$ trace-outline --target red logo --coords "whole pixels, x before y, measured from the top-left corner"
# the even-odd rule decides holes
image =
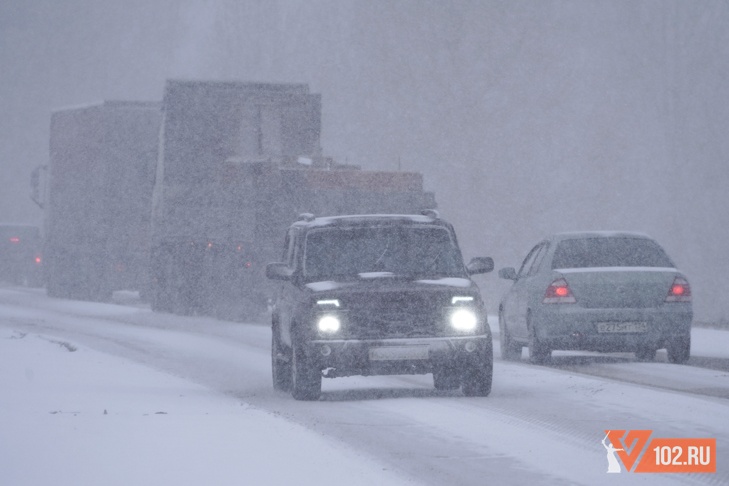
[[[708,438],[656,438],[649,441],[652,431],[648,430],[612,430],[607,430],[602,443],[607,452],[608,468],[608,473],[620,473],[622,470],[616,456],[628,472],[643,473],[716,473],[716,439]]]

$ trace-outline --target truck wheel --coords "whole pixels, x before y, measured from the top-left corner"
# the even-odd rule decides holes
[[[321,371],[310,363],[303,350],[295,344],[293,347],[292,358],[292,395],[297,400],[302,400],[311,401],[319,399],[321,392],[321,382],[322,378]]]
[[[506,323],[502,314],[500,311],[499,316],[500,340],[500,347],[502,359],[513,361],[519,360],[521,358],[522,350],[522,345],[513,341],[506,327]]]
[[[493,363],[480,361],[471,365],[464,371],[462,389],[465,396],[472,397],[485,397],[489,395],[492,387]]]
[[[278,341],[276,328],[272,328],[272,346],[271,350],[272,358],[272,369],[273,389],[281,391],[290,392],[292,387],[292,372],[290,360],[287,360]]]
[[[441,391],[450,390],[454,390],[461,387],[460,376],[446,366],[441,365],[435,367],[433,370],[434,388]]]
[[[690,356],[691,338],[689,334],[685,336],[672,337],[668,342],[666,348],[669,362],[676,364],[683,364],[687,362]]]

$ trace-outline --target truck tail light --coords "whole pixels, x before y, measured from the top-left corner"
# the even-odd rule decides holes
[[[548,304],[575,303],[576,300],[567,282],[564,278],[558,278],[551,283],[547,288],[544,296],[543,303]]]

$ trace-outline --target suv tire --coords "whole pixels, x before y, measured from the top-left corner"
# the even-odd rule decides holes
[[[439,365],[434,368],[433,372],[434,388],[441,391],[453,390],[457,389],[461,386],[461,382],[459,374],[450,369],[445,365]]]
[[[465,396],[472,397],[485,397],[489,395],[491,390],[492,384],[493,366],[489,364],[489,360],[484,359],[469,365],[466,369],[463,375],[463,379],[462,390]]]
[[[290,359],[287,359],[277,339],[278,331],[275,326],[272,330],[272,344],[271,348],[272,352],[272,376],[274,389],[279,391],[290,392],[292,387],[292,372]]]
[[[299,345],[294,344],[293,348],[291,369],[292,383],[292,394],[295,399],[309,401],[318,400],[321,394],[321,386],[322,378],[321,371],[310,363],[303,350]]]

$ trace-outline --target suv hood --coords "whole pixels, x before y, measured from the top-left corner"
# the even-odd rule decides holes
[[[423,279],[414,279],[401,277],[385,272],[380,273],[374,273],[360,274],[359,280],[331,280],[311,282],[303,286],[314,293],[333,291],[355,292],[370,291],[377,292],[381,291],[408,290],[414,291],[419,290],[425,291],[434,290],[455,290],[459,289],[470,290],[478,288],[469,278],[451,277]]]
[[[480,305],[481,299],[477,285],[467,278],[414,279],[394,278],[366,278],[353,281],[330,281],[312,282],[304,285],[314,298],[338,299],[342,309],[369,309],[369,312],[385,312],[397,309],[400,312],[411,312],[415,314],[453,305],[453,298],[457,296],[472,297],[474,304]]]

